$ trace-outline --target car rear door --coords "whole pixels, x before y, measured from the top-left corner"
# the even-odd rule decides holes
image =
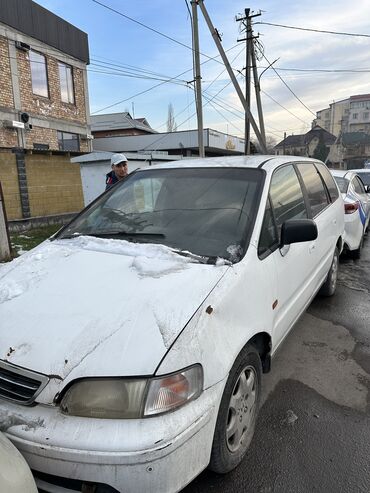
[[[311,258],[314,264],[314,287],[315,291],[319,289],[329,270],[333,258],[334,250],[337,240],[336,236],[338,227],[337,222],[337,209],[331,206],[332,202],[327,188],[323,179],[314,163],[305,162],[297,164],[297,169],[301,177],[302,182],[308,202],[310,216],[316,223],[318,230],[318,237],[312,245],[310,250]]]

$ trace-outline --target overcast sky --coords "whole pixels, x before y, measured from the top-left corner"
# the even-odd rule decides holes
[[[235,17],[249,7],[255,11],[262,10],[262,15],[255,18],[254,33],[258,33],[265,57],[271,62],[279,58],[273,67],[295,69],[364,70],[369,72],[334,72],[330,73],[286,71],[278,72],[290,88],[309,109],[299,102],[270,68],[261,78],[262,100],[267,134],[279,141],[285,132],[292,134],[304,133],[309,129],[315,112],[328,106],[331,102],[347,98],[352,95],[370,93],[370,38],[324,34],[287,29],[256,23],[260,21],[316,29],[366,34],[370,34],[370,1],[358,0],[354,5],[345,0],[277,1],[205,0],[205,5],[214,24],[222,36],[222,42],[234,69],[242,70],[245,66],[245,43],[236,41],[241,37]],[[128,111],[136,117],[146,117],[152,127],[165,132],[169,102],[173,105],[179,131],[196,127],[194,93],[188,82],[192,79],[192,54],[191,50],[159,35],[90,0],[36,0],[40,4],[88,33],[91,63],[88,68],[91,113],[98,112],[107,106],[115,105],[99,113]],[[204,126],[242,136],[244,127],[242,108],[222,64],[202,56],[202,81],[204,93]],[[102,3],[186,45],[191,46],[191,25],[185,0],[98,0]],[[212,57],[219,53],[199,10],[200,52]],[[136,78],[138,74],[160,79],[175,77],[187,70],[176,83],[165,83],[141,95],[134,95],[162,82],[145,78]],[[258,63],[260,73],[268,64],[263,57]],[[127,77],[128,66],[136,67],[130,70],[134,77]],[[207,100],[221,91],[208,105]],[[243,90],[244,83],[239,75]],[[257,117],[253,104],[253,114]]]

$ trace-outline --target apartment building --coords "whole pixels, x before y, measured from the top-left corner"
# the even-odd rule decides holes
[[[319,110],[316,114],[316,118],[312,123],[312,127],[318,125],[336,136],[337,136],[341,133],[360,132],[370,133],[370,94],[363,94],[361,95],[353,95],[346,99],[331,103],[327,109]]]
[[[15,219],[77,211],[82,207],[82,195],[72,183],[80,181],[79,172],[70,162],[70,155],[92,150],[87,79],[87,66],[89,62],[89,51],[87,34],[31,0],[0,0],[0,175],[9,219]],[[68,195],[57,194],[57,187],[62,190],[63,186]],[[48,183],[43,181],[48,166]],[[38,184],[39,192],[32,188],[33,183]],[[42,186],[45,192],[40,194]]]

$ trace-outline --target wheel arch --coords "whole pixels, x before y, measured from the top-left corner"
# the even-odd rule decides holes
[[[340,236],[337,241],[336,246],[338,248],[339,254],[341,254],[345,246],[344,242],[342,237]]]
[[[271,335],[266,332],[259,332],[252,337],[247,343],[246,345],[252,345],[258,352],[261,359],[262,369],[263,373],[268,373],[271,368],[271,354],[272,342]]]

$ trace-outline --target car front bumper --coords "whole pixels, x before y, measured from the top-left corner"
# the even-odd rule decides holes
[[[73,479],[88,483],[106,484],[122,493],[160,492],[165,493],[173,493],[179,491],[203,470],[209,462],[215,424],[225,381],[222,381],[203,392],[199,398],[174,412],[155,417],[138,420],[111,420],[75,417],[62,415],[58,408],[41,405],[26,408],[0,399],[0,422],[7,423],[6,435],[22,453],[33,470],[62,478]],[[60,491],[52,486],[48,489],[43,482],[42,489],[49,492]]]

